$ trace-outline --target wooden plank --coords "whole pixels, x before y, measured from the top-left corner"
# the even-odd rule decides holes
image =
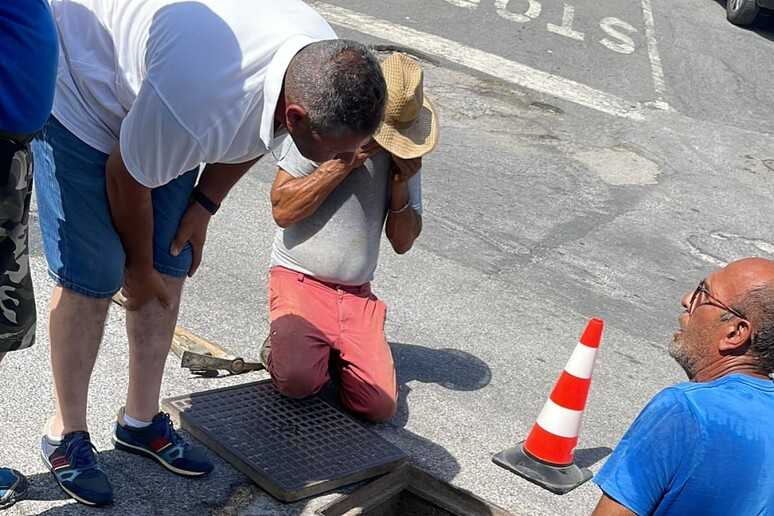
[[[171,349],[177,356],[182,358],[184,352],[187,351],[202,355],[208,355],[220,358],[229,359],[234,358],[220,346],[210,341],[191,332],[180,326],[176,326],[174,331]],[[113,296],[113,302],[118,305],[125,308],[125,304],[126,298],[119,292]]]

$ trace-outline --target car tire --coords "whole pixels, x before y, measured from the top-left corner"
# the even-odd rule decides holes
[[[747,26],[752,24],[758,16],[760,9],[757,4],[757,0],[727,0],[726,7],[728,21],[739,26]]]

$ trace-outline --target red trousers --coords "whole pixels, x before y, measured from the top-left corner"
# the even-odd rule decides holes
[[[386,305],[372,293],[368,284],[357,287],[332,285],[281,267],[273,267],[270,273],[269,294],[271,329],[271,352],[267,360],[268,370],[277,389],[288,397],[301,398],[317,393],[329,379],[329,367],[335,367],[340,377],[340,397],[345,407],[358,415],[373,421],[385,421],[395,414],[398,391],[394,363],[384,332]],[[335,351],[336,360],[331,364],[331,351]]]

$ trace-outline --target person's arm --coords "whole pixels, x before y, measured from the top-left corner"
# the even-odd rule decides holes
[[[421,168],[421,158],[410,160],[403,160],[392,156],[393,174],[391,189],[390,207],[385,226],[385,232],[395,252],[399,254],[403,254],[409,251],[422,230],[422,217],[411,205],[412,200],[410,194],[409,183]]]
[[[603,493],[592,515],[593,516],[633,516],[636,514]]]
[[[641,412],[618,444],[615,450],[593,479],[604,495],[597,511],[620,511],[598,513],[603,515],[636,514],[652,514],[667,495],[674,490],[680,490],[686,480],[692,475],[696,457],[702,454],[702,430],[684,393],[676,388],[667,388],[655,396]],[[615,505],[619,505],[631,512],[624,512]]]
[[[199,178],[197,188],[215,203],[220,204],[224,201],[230,191],[260,158],[257,158],[244,163],[230,164],[218,163],[206,165]]]
[[[347,155],[322,163],[310,174],[300,177],[295,177],[280,167],[272,187],[271,194],[272,211],[273,217],[278,226],[284,228],[301,221],[312,215],[344,179],[354,170],[360,167],[369,156],[368,152],[361,150],[354,154]]]
[[[188,273],[189,277],[193,276],[201,263],[208,225],[212,214],[197,202],[192,202],[182,219],[171,247],[170,253],[174,256],[178,255],[189,241],[192,249],[192,263]],[[219,163],[206,165],[198,181],[197,189],[211,201],[217,205],[222,203],[230,191],[258,160],[254,159],[248,162],[236,164],[225,164]]]
[[[164,307],[169,307],[169,298],[163,278],[154,268],[153,249],[153,209],[151,197],[151,189],[144,186],[135,180],[127,170],[118,147],[109,156],[106,166],[106,176],[107,192],[112,219],[123,245],[126,255],[126,270],[124,282],[124,293],[127,298],[126,308],[130,310],[137,310],[153,298],[157,298]]]

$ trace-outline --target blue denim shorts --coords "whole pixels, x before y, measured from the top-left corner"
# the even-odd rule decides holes
[[[52,116],[40,134],[31,144],[35,164],[34,179],[43,244],[50,275],[62,287],[90,297],[107,298],[116,293],[122,286],[125,262],[125,255],[122,243],[112,221],[107,194],[105,167],[108,155],[96,150],[80,140]],[[187,208],[198,174],[197,168],[182,175],[173,181],[152,191],[154,215],[154,266],[160,273],[175,277],[184,277],[188,273],[192,260],[190,244],[175,258],[169,252],[180,222]]]

